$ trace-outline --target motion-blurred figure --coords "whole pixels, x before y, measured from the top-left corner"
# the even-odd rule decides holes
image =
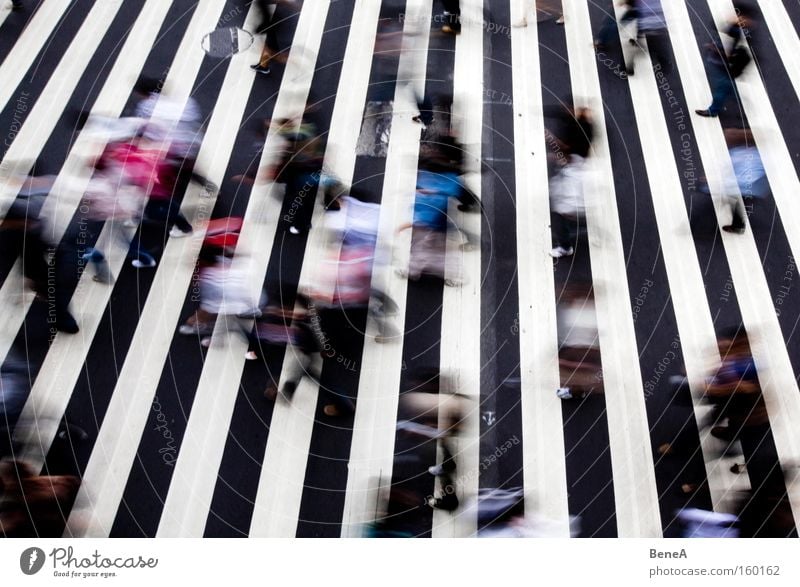
[[[568,96],[563,105],[545,107],[545,114],[550,121],[546,133],[549,152],[548,159],[551,176],[550,180],[551,224],[553,235],[553,247],[550,254],[555,258],[573,255],[579,224],[584,219],[587,204],[585,184],[591,169],[585,160],[590,154],[594,131],[593,119],[591,110],[585,107],[575,108],[571,106],[572,99]]]
[[[0,534],[9,537],[61,537],[68,513],[80,484],[79,478],[72,476],[56,476],[38,475],[32,467],[21,461],[0,461]]]
[[[419,438],[424,443],[430,441],[437,443],[442,462],[428,466],[427,472],[441,479],[441,494],[428,497],[427,503],[430,507],[450,511],[455,510],[459,505],[456,471],[457,437],[460,432],[464,418],[469,411],[476,408],[468,397],[453,390],[452,382],[441,374],[424,370],[418,376],[419,382],[415,390],[403,394],[400,400],[398,430],[410,436]]]
[[[732,513],[708,511],[696,508],[686,508],[680,511],[675,515],[682,526],[681,536],[685,538],[734,538],[739,537],[740,533],[738,526],[738,517]]]
[[[606,12],[606,20],[601,28],[595,41],[595,47],[599,50],[606,50],[610,44],[614,35],[617,31],[618,25],[612,2],[611,9]],[[637,5],[638,0],[617,0],[616,4],[626,7],[625,11],[619,19],[619,24],[624,25],[628,24],[637,19],[639,13]]]
[[[570,156],[575,155],[585,159],[589,156],[594,135],[594,126],[592,113],[590,109],[585,107],[572,107],[572,98],[568,95],[561,104],[546,106],[544,110],[544,114],[548,120],[546,135],[549,149],[551,162],[561,165],[566,164]]]
[[[278,134],[284,141],[285,146],[281,160],[272,172],[272,180],[278,183],[284,183],[286,187],[281,222],[284,228],[294,235],[298,235],[309,230],[317,193],[322,177],[322,168],[324,157],[324,141],[318,132],[315,124],[306,118],[296,127],[291,121],[285,120],[279,121]]]
[[[82,210],[86,210],[85,225],[89,234],[96,238],[105,226],[110,234],[110,238],[120,243],[136,267],[151,267],[156,265],[155,258],[144,250],[137,235],[130,241],[124,227],[136,227],[141,220],[145,203],[144,190],[134,183],[136,172],[130,167],[136,165],[136,156],[132,156],[135,146],[124,141],[109,143],[103,153],[94,166],[94,172],[84,196]],[[92,263],[96,272],[93,280],[104,283],[113,283],[114,278],[98,242],[84,252],[83,259]]]
[[[361,201],[349,195],[343,195],[337,199],[339,209],[327,213],[326,225],[336,236],[330,250],[330,258],[324,263],[322,275],[313,286],[312,294],[318,305],[346,313],[368,311],[378,331],[375,340],[380,343],[397,336],[398,330],[389,323],[389,317],[397,312],[397,305],[388,294],[371,286],[374,273],[388,263],[377,247],[380,213],[380,205]]]
[[[455,258],[448,258],[447,253],[448,228],[452,227],[461,240],[461,248],[470,248],[471,236],[455,224],[449,216],[448,210],[451,198],[458,200],[463,211],[475,205],[475,198],[466,191],[460,176],[463,172],[463,152],[457,144],[443,141],[428,145],[420,159],[412,223],[401,226],[398,231],[412,228],[411,252],[408,271],[400,270],[400,274],[407,275],[410,280],[418,280],[424,275],[444,280],[446,285],[458,285],[462,280]]]
[[[242,332],[237,317],[251,317],[259,315],[258,300],[252,297],[251,278],[245,260],[240,256],[235,259],[230,258],[231,252],[224,247],[204,246],[201,250],[198,262],[199,272],[200,302],[198,310],[190,316],[184,324],[179,327],[179,334],[190,336],[200,336],[202,346],[210,346],[210,337],[218,317],[224,317],[226,326],[236,332]]]
[[[567,286],[561,295],[557,311],[557,326],[559,341],[559,367],[561,386],[556,393],[562,399],[581,398],[593,393],[603,393],[602,365],[599,344],[597,321],[593,292],[590,284],[579,284]]]
[[[585,180],[589,172],[587,163],[583,158],[577,155],[572,155],[567,163],[550,180],[550,194],[551,224],[553,236],[553,247],[549,254],[553,257],[558,258],[574,255],[574,244],[576,240],[580,224],[585,221],[586,202]]]
[[[69,311],[69,293],[65,281],[65,274],[70,270],[63,255],[59,255],[55,247],[51,247],[44,239],[43,225],[40,219],[34,215],[26,200],[20,199],[10,207],[0,227],[0,238],[3,243],[3,255],[14,259],[21,256],[23,274],[38,297],[47,304],[48,323],[52,324],[60,331],[70,334],[78,333],[79,328],[74,318]]]
[[[722,189],[722,193],[732,212],[732,220],[730,224],[721,228],[727,232],[742,234],[745,230],[746,207],[750,205],[755,199],[763,199],[769,193],[769,187],[764,166],[750,130],[729,128],[724,131],[734,172],[733,176],[727,175]]]
[[[729,443],[743,435],[754,434],[760,436],[762,432],[761,428],[768,424],[766,405],[762,396],[755,363],[752,356],[748,337],[742,328],[722,336],[718,345],[721,358],[721,363],[713,375],[708,378],[705,391],[705,397],[714,408],[714,425],[710,434]],[[726,420],[728,424],[720,424]]]
[[[271,74],[270,63],[279,52],[279,47],[277,35],[277,19],[274,17],[278,10],[278,6],[282,4],[291,5],[295,4],[293,0],[257,0],[255,2],[259,9],[261,14],[261,21],[256,30],[257,34],[265,34],[265,42],[258,63],[251,66],[254,71],[267,75]]]
[[[751,61],[752,57],[747,47],[747,39],[751,35],[755,22],[753,18],[753,9],[746,4],[736,3],[737,15],[723,32],[722,42],[716,43],[709,43],[706,47],[706,60],[710,69],[709,77],[712,93],[712,104],[705,109],[699,109],[695,111],[698,115],[706,117],[717,117],[730,99],[735,97],[738,101],[735,79],[740,76]]]
[[[0,459],[10,453],[12,446],[12,431],[22,411],[30,391],[27,376],[27,366],[25,362],[11,356],[0,367]]]
[[[159,81],[148,78],[143,78],[136,84],[135,91],[140,98],[134,114],[145,122],[143,133],[145,139],[162,152],[162,162],[172,174],[170,194],[178,205],[190,181],[194,181],[200,185],[208,192],[214,192],[218,187],[200,173],[196,165],[197,156],[204,137],[202,113],[196,100],[190,96],[184,101],[175,98],[164,92]],[[181,222],[175,223],[181,233],[187,234],[191,232],[191,227]],[[173,232],[172,236],[182,236]]]
[[[314,301],[299,293],[294,312],[288,308],[274,309],[281,314],[280,320],[291,321],[291,326],[285,326],[286,339],[290,345],[287,349],[288,366],[284,367],[285,374],[283,385],[279,388],[275,381],[271,382],[265,391],[265,397],[274,400],[279,393],[290,402],[303,377],[308,377],[318,385],[320,394],[324,399],[323,414],[333,417],[351,414],[355,411],[355,405],[346,395],[322,383],[321,378],[325,359],[332,358],[326,350],[328,337],[323,328],[325,321],[325,313],[315,306]]]
[[[511,488],[482,488],[477,497],[468,507],[477,510],[475,514],[478,519],[478,536],[488,538],[517,538],[564,537],[562,526],[558,521],[550,519],[538,513],[525,513],[524,491],[520,486]],[[571,516],[569,523],[569,535],[574,537],[580,533],[580,518]],[[528,503],[527,509],[533,509],[532,505]]]

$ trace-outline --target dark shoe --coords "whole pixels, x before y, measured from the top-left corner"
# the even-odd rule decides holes
[[[260,64],[254,64],[256,65],[251,65],[251,70],[252,68],[255,72],[260,73],[265,75],[269,75],[271,72],[270,68],[268,67],[261,66]]]
[[[448,511],[453,511],[457,509],[459,504],[458,498],[454,494],[450,493],[438,498],[434,498],[432,497],[427,500],[427,505],[432,508]]]
[[[707,109],[704,110],[698,109],[694,112],[700,116],[707,117],[717,117],[718,115],[714,113]]]
[[[69,334],[74,334],[79,332],[79,328],[75,320],[71,314],[67,314],[57,319],[56,324],[57,330]]]
[[[285,396],[290,397],[293,395],[297,387],[297,383],[292,381],[284,383],[282,392]]]
[[[726,232],[737,234],[742,234],[746,231],[744,226],[740,227],[732,225],[727,225],[722,227],[722,229]]]
[[[711,429],[710,434],[716,438],[729,442],[732,441],[734,436],[733,433],[728,426],[715,426]]]

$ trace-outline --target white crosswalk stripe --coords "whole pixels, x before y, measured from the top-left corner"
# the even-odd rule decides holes
[[[568,0],[564,3],[566,36],[571,67],[573,89],[576,105],[590,107],[597,117],[593,153],[589,160],[596,182],[587,186],[595,201],[586,204],[593,277],[609,424],[609,437],[615,484],[616,515],[620,537],[656,537],[661,535],[661,525],[641,374],[629,306],[630,295],[625,274],[625,267],[608,142],[605,133],[604,117],[597,70],[593,53],[588,8],[581,2]]]
[[[560,535],[568,536],[568,514],[565,458],[561,403],[554,392],[560,385],[559,380],[555,296],[552,260],[545,252],[550,248],[549,205],[545,154],[541,77],[537,48],[538,42],[534,20],[527,16],[527,26],[512,28],[512,59],[527,75],[514,77],[515,153],[518,164],[516,168],[518,250],[520,279],[519,317],[524,456],[523,468],[526,504],[538,504],[536,509],[541,515],[560,522]],[[511,23],[523,22],[526,1],[512,3]],[[535,514],[534,508],[526,506],[526,517]],[[541,253],[529,260],[529,250]]]

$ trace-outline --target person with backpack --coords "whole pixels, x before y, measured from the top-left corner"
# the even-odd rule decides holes
[[[753,27],[752,11],[745,5],[736,6],[737,16],[729,25],[723,34],[730,39],[730,46],[726,48],[726,43],[708,44],[706,58],[710,71],[710,77],[709,81],[712,92],[712,103],[708,108],[695,110],[696,114],[705,117],[717,117],[731,97],[736,96],[736,90],[735,79],[741,75],[752,59],[746,41]]]

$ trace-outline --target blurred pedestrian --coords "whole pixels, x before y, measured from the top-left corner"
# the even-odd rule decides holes
[[[555,392],[562,399],[582,398],[592,393],[604,393],[599,337],[593,290],[590,283],[576,283],[564,288],[560,297],[557,310],[557,328],[559,343],[558,357],[561,387]]]
[[[747,46],[747,40],[751,34],[755,23],[752,9],[744,4],[738,4],[736,17],[731,20],[723,32],[724,37],[715,43],[709,43],[706,47],[706,61],[709,72],[709,82],[712,93],[712,103],[705,109],[699,109],[695,111],[698,115],[706,117],[717,117],[729,101],[735,97],[738,103],[738,97],[735,80],[741,75],[752,60],[752,56]]]
[[[127,157],[131,152],[128,144],[124,142],[108,143],[104,152],[94,165],[94,172],[86,191],[81,209],[86,212],[82,226],[96,240],[104,226],[110,236],[110,240],[119,242],[137,267],[154,267],[156,263],[155,258],[142,248],[138,235],[130,242],[124,228],[137,226],[141,220],[144,206],[144,191],[134,184],[128,173],[130,169],[125,165],[134,163]],[[96,273],[93,279],[98,282],[112,284],[114,279],[99,243],[95,242],[94,246],[89,247],[81,257],[94,265]],[[86,235],[81,235],[84,241]]]
[[[653,65],[659,65],[662,72],[666,75],[672,72],[672,65],[666,21],[663,13],[662,0],[636,0],[623,17],[629,22],[636,21],[636,36],[629,39],[629,43],[641,47],[638,42],[638,38],[646,38],[648,51]],[[634,62],[634,55],[631,55],[628,61],[626,71],[628,76],[633,76],[635,71]]]
[[[458,436],[461,432],[466,415],[476,407],[468,397],[456,391],[450,378],[434,369],[425,368],[417,371],[411,378],[413,391],[409,391],[401,395],[397,428],[406,435],[420,439],[419,453],[428,454],[423,445],[432,441],[441,455],[440,461],[427,467],[428,473],[440,478],[441,494],[430,496],[426,503],[432,508],[453,511],[459,507],[458,490],[456,481]]]
[[[30,384],[27,376],[28,370],[27,363],[11,354],[0,367],[0,459],[11,453],[12,449],[12,432],[22,412],[30,391]]]
[[[733,169],[733,176],[728,175],[724,179],[722,193],[732,212],[732,220],[730,224],[722,227],[724,231],[741,235],[745,230],[746,208],[752,204],[754,200],[766,197],[769,191],[769,186],[766,176],[766,172],[758,150],[753,140],[752,133],[749,129],[741,129],[727,128],[725,132],[725,136]]]
[[[746,434],[754,434],[760,437],[761,427],[768,425],[767,409],[762,394],[755,363],[752,357],[748,335],[740,328],[723,335],[719,341],[719,347],[721,362],[714,374],[708,378],[705,390],[704,397],[714,408],[714,420],[716,424],[711,428],[711,435],[729,443]],[[726,420],[727,424],[720,424]]]
[[[553,235],[553,247],[550,253],[554,258],[574,255],[574,244],[579,224],[584,219],[587,202],[585,184],[591,169],[585,160],[589,156],[594,135],[594,124],[591,110],[585,107],[573,108],[571,97],[567,97],[562,104],[545,107],[545,116],[549,119],[546,137],[549,151],[548,160],[551,175],[550,182],[551,224]]]
[[[150,78],[142,78],[136,83],[135,92],[139,98],[134,115],[144,121],[143,137],[163,152],[164,163],[172,167],[175,177],[173,189],[174,196],[179,202],[191,180],[195,181],[208,192],[215,192],[218,187],[204,176],[197,168],[196,161],[204,136],[201,110],[196,100],[190,96],[186,100],[177,99],[164,92],[161,82]]]
[[[280,21],[278,12],[281,5],[292,6],[296,5],[296,0],[254,0],[261,14],[261,20],[256,30],[256,34],[265,34],[265,42],[258,63],[250,66],[254,71],[266,75],[271,73],[270,63],[278,56],[280,51],[277,33],[277,28]]]
[[[30,209],[26,200],[18,200],[8,210],[0,228],[4,245],[2,254],[10,259],[21,258],[23,274],[39,298],[47,303],[48,323],[53,324],[59,331],[70,334],[78,333],[79,328],[68,308],[70,295],[67,285],[67,275],[71,272],[67,256],[45,241],[43,225],[40,219]]]
[[[319,186],[322,179],[322,167],[324,159],[324,139],[318,132],[315,124],[306,118],[296,127],[288,121],[282,121],[277,131],[285,140],[285,146],[281,161],[274,170],[273,180],[278,183],[284,183],[286,188],[281,219],[281,225],[293,235],[298,235],[309,230],[311,226],[311,220]]]
[[[67,516],[81,482],[76,476],[50,475],[38,475],[30,464],[19,461],[0,462],[0,535],[11,538],[29,537],[52,538],[61,537]]]
[[[228,251],[215,247],[203,247],[198,262],[199,271],[200,307],[179,328],[180,334],[189,336],[193,335],[200,336],[202,346],[209,346],[211,342],[211,335],[218,317],[224,318],[226,327],[244,336],[238,316],[249,317],[260,314],[257,310],[259,303],[252,295],[251,280],[247,268],[241,258],[231,259]]]
[[[291,313],[291,330],[288,335],[290,345],[287,349],[286,359],[290,362],[284,366],[284,380],[280,390],[276,382],[271,382],[265,391],[265,398],[275,399],[280,392],[290,402],[303,377],[308,377],[319,386],[319,392],[324,401],[323,414],[333,417],[351,414],[355,411],[355,405],[345,394],[325,384],[321,380],[325,359],[331,359],[336,354],[331,355],[331,346],[325,330],[326,318],[324,308],[318,308],[314,301],[302,294],[297,295],[296,310]]]
[[[578,155],[570,155],[567,163],[550,180],[550,202],[553,245],[550,255],[555,258],[559,258],[573,255],[575,250],[574,245],[580,225],[585,220],[586,206],[586,194],[585,185],[589,170],[586,160]]]
[[[614,2],[612,2],[609,10],[606,11],[606,16],[605,21],[598,34],[595,40],[595,47],[599,50],[607,50],[612,41],[614,35],[618,29],[618,23],[614,9]],[[626,25],[635,21],[638,16],[637,0],[619,0],[615,3],[625,7],[625,11],[619,19],[619,25]]]
[[[572,104],[572,96],[567,96],[561,104],[546,106],[543,113],[548,120],[546,131],[548,146],[562,164],[566,162],[567,156],[576,155],[585,159],[589,156],[594,135],[594,123],[591,109],[584,107],[575,108]]]
[[[377,245],[381,205],[362,201],[348,195],[338,197],[339,209],[327,214],[326,227],[336,235],[336,241],[330,248],[330,258],[326,260],[310,291],[317,304],[345,314],[357,314],[367,311],[373,320],[378,332],[375,337],[376,342],[384,342],[398,335],[398,330],[389,323],[389,316],[397,312],[397,305],[388,294],[372,286],[372,277],[376,269],[387,264],[389,260],[381,257]]]

